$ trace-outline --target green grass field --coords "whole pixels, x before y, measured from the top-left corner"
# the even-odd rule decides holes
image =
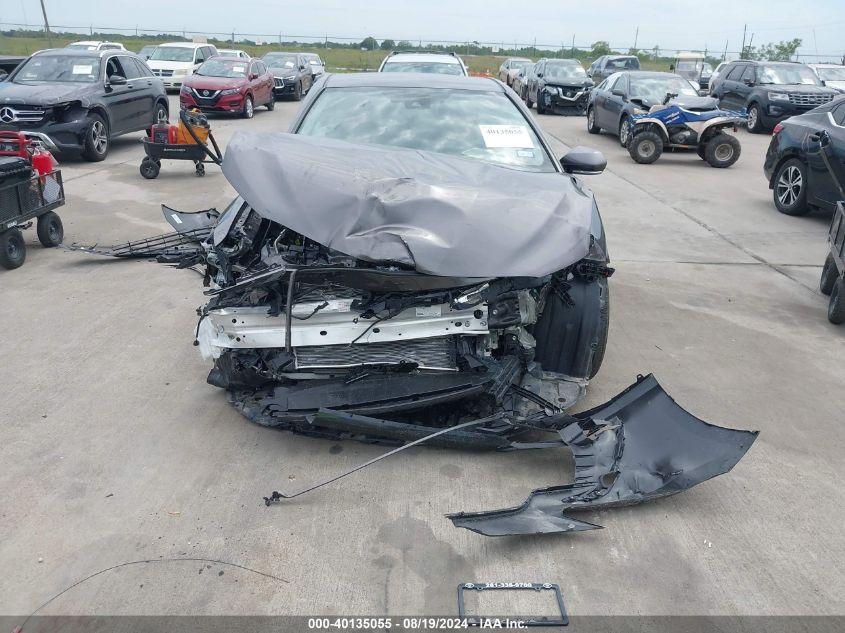
[[[293,45],[285,44],[284,50],[295,50],[303,52],[314,52],[320,55],[330,72],[351,72],[377,69],[386,52],[381,50],[370,51],[346,48],[327,48],[314,45]],[[45,36],[9,37],[0,33],[0,55],[28,55],[38,50],[51,47]],[[505,56],[460,54],[472,73],[489,73],[496,75]],[[121,42],[130,50],[138,51],[143,45],[161,43],[160,39],[95,35],[92,39],[104,39]],[[279,45],[248,45],[238,44],[237,47],[247,51],[250,55],[259,56],[274,50],[280,50]],[[63,47],[71,42],[86,39],[83,35],[70,37],[66,34],[52,36],[52,48]],[[668,62],[641,60],[643,69],[652,70],[668,70]],[[219,48],[228,47],[228,43],[209,40]],[[585,68],[593,61],[588,56],[581,60]],[[539,50],[535,60],[544,54]]]

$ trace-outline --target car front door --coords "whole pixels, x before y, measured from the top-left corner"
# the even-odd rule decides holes
[[[536,66],[529,88],[532,102],[538,103],[541,90],[541,85],[543,84],[546,67],[545,62],[539,62]]]
[[[808,153],[808,193],[814,198],[818,199],[827,205],[834,206],[841,198],[841,194],[820,155],[820,153]],[[820,122],[819,129],[823,129],[828,132],[836,158],[845,171],[845,99],[836,107],[820,116]]]
[[[620,99],[612,94],[622,83],[622,75],[609,77],[605,89],[598,94],[595,99],[595,119],[598,126],[607,129],[613,129],[612,117],[612,110],[613,108],[612,99]]]
[[[269,100],[266,93],[266,84],[264,76],[259,71],[259,67],[256,61],[246,63],[248,70],[247,74],[249,83],[249,88],[253,96],[254,104],[257,106],[265,103]]]
[[[618,131],[621,114],[629,97],[629,79],[627,75],[620,75],[609,95],[607,99],[605,110],[607,117],[606,125],[602,126],[613,131]]]
[[[301,55],[297,55],[298,72],[300,76],[303,89],[303,92],[307,92],[310,89],[313,82],[313,77],[310,70],[310,65],[307,59]]]
[[[736,64],[725,77],[720,88],[720,104],[722,108],[735,109],[738,107],[739,99],[739,87],[740,79],[749,64]]]
[[[745,107],[751,94],[755,87],[757,79],[756,74],[757,67],[753,64],[748,64],[744,70],[738,82],[736,82],[736,107],[739,108]]]
[[[153,120],[153,112],[155,104],[155,95],[151,81],[143,72],[136,60],[123,54],[118,59],[126,75],[127,80],[133,94],[132,109],[129,114],[129,119],[127,123],[127,129],[132,130],[144,129],[150,126]]]
[[[117,55],[104,59],[104,101],[109,111],[109,131],[111,136],[138,129],[134,127],[138,108],[137,101],[140,97],[141,88],[139,80],[131,81],[126,75],[127,71],[123,67]],[[111,77],[122,77],[126,83],[112,83]]]

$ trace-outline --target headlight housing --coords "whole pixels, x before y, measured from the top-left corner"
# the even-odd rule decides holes
[[[183,84],[180,89],[180,93],[185,94],[189,94],[191,90],[188,86]]]
[[[768,92],[768,97],[770,101],[778,101],[785,102],[789,101],[789,95],[785,93],[773,92]]]
[[[240,92],[240,88],[229,88],[231,89],[227,89],[221,90],[220,95],[223,96],[229,95],[236,94]]]
[[[296,79],[296,75],[294,74],[292,75],[288,75],[284,77],[284,80],[287,81],[292,81]]]

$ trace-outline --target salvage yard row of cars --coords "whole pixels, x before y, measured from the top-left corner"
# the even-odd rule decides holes
[[[272,52],[259,59],[251,59],[242,51],[225,51],[223,56],[213,45],[182,42],[158,45],[143,56],[132,53],[113,42],[80,42],[64,48],[39,51],[25,60],[0,82],[0,124],[22,131],[55,153],[77,154],[90,161],[102,161],[108,154],[111,140],[120,135],[150,129],[151,125],[167,120],[170,115],[167,97],[167,90],[179,90],[181,107],[196,107],[205,111],[235,113],[251,119],[257,106],[273,109],[276,98],[289,97],[299,101],[324,71],[322,60],[315,54]]]

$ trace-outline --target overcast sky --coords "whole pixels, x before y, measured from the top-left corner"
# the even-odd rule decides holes
[[[574,33],[577,45],[587,45],[597,40],[607,40],[615,47],[628,47],[634,44],[635,30],[639,26],[638,47],[651,49],[655,44],[665,49],[704,49],[722,51],[727,41],[729,50],[740,50],[744,24],[748,23],[748,38],[754,33],[754,45],[799,37],[805,41],[800,52],[841,57],[845,52],[845,0],[673,0],[669,2],[638,0],[534,0],[530,2],[491,0],[290,0],[181,0],[45,0],[50,21],[55,26],[89,26],[174,30],[251,33],[362,38],[367,35],[383,38],[418,40],[475,40],[484,42],[570,44]],[[36,24],[41,20],[39,0],[1,0],[0,21]]]

